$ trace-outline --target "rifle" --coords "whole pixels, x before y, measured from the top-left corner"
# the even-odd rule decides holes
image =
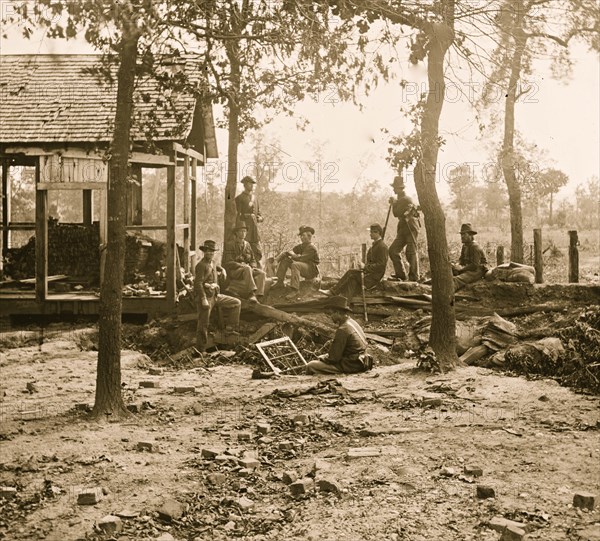
[[[393,204],[391,203],[390,203],[384,227],[382,233],[382,241],[385,237],[386,231]]]

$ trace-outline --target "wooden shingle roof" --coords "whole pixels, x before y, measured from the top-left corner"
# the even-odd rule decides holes
[[[0,143],[24,144],[31,143],[86,143],[111,141],[116,105],[116,79],[110,86],[88,70],[100,67],[100,55],[0,55]],[[133,141],[184,141],[191,132],[196,108],[196,99],[193,95],[181,92],[173,96],[174,108],[165,105],[168,93],[160,89],[157,81],[146,76],[136,78],[135,109],[132,136]],[[191,67],[180,63],[174,68],[187,70]]]

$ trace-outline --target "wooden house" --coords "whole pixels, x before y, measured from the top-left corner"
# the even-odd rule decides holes
[[[6,254],[16,231],[27,231],[35,235],[35,276],[29,280],[35,283],[35,291],[22,291],[10,286],[19,285],[24,281],[6,280],[0,291],[0,314],[38,313],[51,314],[92,314],[98,311],[98,297],[90,292],[56,292],[49,287],[48,272],[49,249],[48,242],[49,213],[48,198],[54,190],[75,191],[81,206],[81,224],[99,228],[98,265],[102,276],[102,247],[105,242],[107,221],[106,190],[108,179],[108,157],[116,106],[116,67],[107,69],[112,78],[99,71],[101,57],[97,55],[0,55],[0,161],[2,173],[1,253]],[[124,312],[155,314],[172,310],[176,301],[176,276],[180,267],[193,270],[196,254],[197,194],[198,174],[206,159],[217,157],[212,108],[196,96],[201,73],[189,57],[161,61],[162,77],[140,76],[136,78],[135,111],[132,130],[131,167],[127,203],[127,230],[142,233],[162,231],[166,238],[166,291],[162,294],[124,299]],[[166,222],[159,224],[145,224],[142,209],[145,193],[144,171],[147,167],[166,170]],[[34,220],[20,221],[13,216],[11,205],[15,196],[12,192],[10,167],[30,167],[35,173],[30,196],[35,202]],[[180,73],[190,74],[187,90],[169,91],[161,81]]]

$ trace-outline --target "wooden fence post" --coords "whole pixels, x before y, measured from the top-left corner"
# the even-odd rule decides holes
[[[578,247],[579,243],[578,238],[578,233],[575,229],[568,232],[569,236],[569,264],[568,279],[569,283],[579,283],[579,256]]]
[[[542,229],[533,229],[534,247],[534,257],[535,279],[535,283],[543,284],[543,259],[542,236]]]
[[[365,263],[366,263],[366,259],[367,247],[366,243],[362,243],[361,248],[361,254],[362,262]]]
[[[496,247],[496,265],[498,266],[504,264],[504,246],[500,245]]]

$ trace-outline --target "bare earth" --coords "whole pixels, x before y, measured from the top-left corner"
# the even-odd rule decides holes
[[[79,403],[93,404],[96,353],[77,350],[74,336],[67,335],[36,346],[5,349],[0,358],[4,399],[2,405],[0,485],[18,488],[17,496],[0,502],[0,538],[30,540],[111,539],[94,528],[103,516],[128,510],[139,516],[123,520],[123,530],[112,538],[122,540],[155,539],[168,532],[178,540],[256,539],[462,541],[497,540],[501,535],[484,524],[497,515],[528,523],[529,540],[600,540],[600,438],[600,399],[577,394],[549,380],[529,381],[470,366],[439,377],[416,372],[412,362],[377,368],[368,374],[330,378],[289,376],[274,380],[251,380],[251,367],[233,364],[148,375],[149,359],[141,353],[125,351],[122,358],[125,399],[143,409],[124,422],[91,423],[74,406]],[[288,471],[315,481],[330,480],[332,492],[324,492],[308,482],[306,494],[294,498],[281,476]],[[170,525],[158,519],[156,509],[169,497],[187,505],[187,513]],[[77,505],[77,495],[82,488],[104,487],[108,493],[97,505]],[[574,492],[595,493],[596,507],[592,512],[572,507]],[[245,453],[259,457],[260,466],[252,471],[240,470],[237,460]],[[201,457],[201,449],[228,450],[229,458],[210,459]],[[477,499],[477,484],[493,487],[496,498]],[[484,476],[477,478],[463,474],[463,466],[481,467]],[[157,452],[137,451],[137,442],[154,442]],[[370,448],[362,453],[379,456],[348,458],[351,448]],[[174,394],[175,386],[195,386],[196,394]],[[160,388],[139,389],[139,381],[158,380]],[[256,433],[259,421],[272,425],[266,437]],[[221,484],[210,485],[207,475],[222,471]],[[441,398],[441,402],[423,408],[422,398]],[[293,422],[298,414],[308,414],[303,424]],[[35,382],[35,392],[26,392],[27,382]]]

